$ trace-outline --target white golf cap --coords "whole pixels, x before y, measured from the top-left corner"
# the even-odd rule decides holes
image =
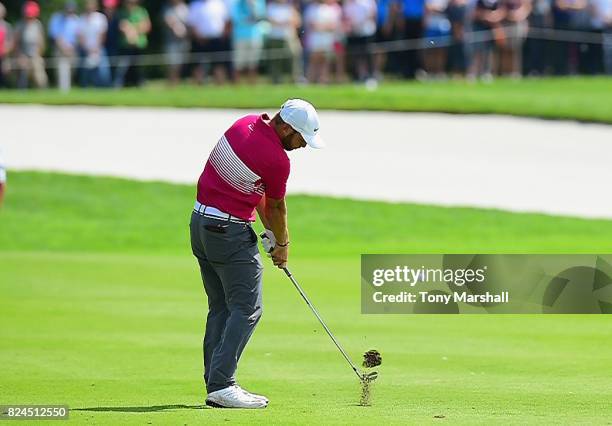
[[[310,147],[319,149],[325,147],[325,143],[318,134],[319,128],[319,120],[318,115],[313,105],[308,102],[301,99],[288,99],[281,107],[280,112],[280,116],[284,122],[288,124],[295,130],[300,133],[306,142]]]

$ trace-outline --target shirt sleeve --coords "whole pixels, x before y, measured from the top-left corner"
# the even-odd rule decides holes
[[[105,15],[104,15],[100,13],[98,16],[100,25],[100,33],[106,33],[108,30],[108,21]]]
[[[77,37],[81,36],[85,33],[87,26],[87,22],[86,17],[82,16],[78,18],[78,19],[76,27],[76,35]]]
[[[285,198],[287,182],[290,171],[290,164],[288,158],[287,160],[270,169],[269,173],[262,177],[266,188],[265,191],[266,196],[273,199],[280,199]]]
[[[57,39],[59,32],[59,22],[60,18],[57,14],[53,14],[49,22],[48,27],[48,32],[49,36],[53,39]]]
[[[187,25],[192,26],[190,27],[195,27],[197,23],[197,9],[196,11],[197,4],[196,2],[189,4],[189,7],[187,15]]]
[[[306,8],[306,9],[304,13],[304,18],[303,16],[305,26],[306,26],[310,25],[313,21],[313,17],[315,5],[311,4]]]
[[[234,24],[237,24],[242,21],[242,17],[241,8],[239,2],[236,2],[231,8],[229,15],[231,20]]]
[[[256,18],[261,18],[266,16],[266,2],[264,1],[257,1],[255,5],[255,14]]]

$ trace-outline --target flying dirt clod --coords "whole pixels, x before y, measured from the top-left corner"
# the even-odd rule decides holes
[[[364,406],[371,406],[371,387],[378,374],[377,372],[371,372],[369,373],[363,372],[361,380],[361,392],[359,405]],[[364,359],[362,365],[367,368],[372,368],[381,365],[382,361],[381,354],[376,350],[369,350],[363,355]]]
[[[380,353],[376,350],[368,350],[364,355],[364,357],[363,366],[367,368],[372,368],[381,365],[382,361],[382,357]]]

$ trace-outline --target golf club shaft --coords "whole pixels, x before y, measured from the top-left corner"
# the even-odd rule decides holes
[[[325,330],[336,346],[340,351],[353,370],[361,381],[363,378],[357,368],[335,338],[327,326],[300,286],[291,273],[287,267],[282,268],[286,274],[319,321]]]

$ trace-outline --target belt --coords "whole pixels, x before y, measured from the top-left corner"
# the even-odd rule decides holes
[[[194,207],[194,212],[206,217],[225,220],[235,223],[250,224],[250,221],[242,219],[224,212],[214,207],[202,204],[196,200]]]

